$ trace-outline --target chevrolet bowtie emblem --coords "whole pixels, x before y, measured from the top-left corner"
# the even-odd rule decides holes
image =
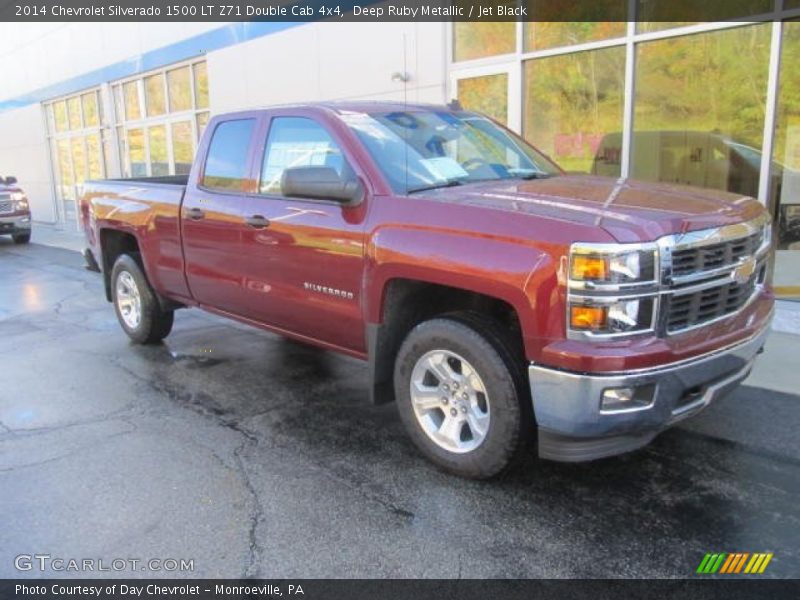
[[[756,258],[751,257],[739,263],[731,273],[731,277],[737,284],[743,284],[749,281],[756,269]]]

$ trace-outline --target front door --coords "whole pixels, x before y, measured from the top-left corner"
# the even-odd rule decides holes
[[[246,222],[247,198],[245,194],[253,187],[249,175],[252,163],[252,145],[259,120],[255,117],[218,122],[214,130],[204,166],[188,185],[182,208],[182,231],[187,282],[193,298],[203,305],[246,317],[245,268],[246,264],[243,258],[243,237],[249,228]]]
[[[286,167],[329,166],[343,178],[357,177],[340,144],[323,124],[311,117],[273,116],[262,132],[265,140],[257,193],[250,197],[248,205],[249,230],[243,235],[248,268],[245,285],[248,312],[259,320],[288,331],[358,352],[364,351],[361,284],[364,258],[364,223],[366,201],[357,206],[347,206],[338,201],[287,197],[281,191],[281,178]]]

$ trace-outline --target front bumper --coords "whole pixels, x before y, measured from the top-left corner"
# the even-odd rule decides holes
[[[756,334],[744,342],[695,358],[655,368],[601,375],[567,372],[533,364],[528,368],[535,416],[539,430],[538,443],[539,456],[547,459],[571,462],[591,460],[624,453],[646,445],[661,431],[679,421],[696,414],[715,400],[725,395],[749,375],[756,356],[762,349],[769,329],[770,317]],[[636,387],[655,385],[651,403],[645,407],[636,407],[614,412],[601,411],[601,397],[607,388]]]
[[[23,233],[29,233],[31,229],[31,220],[30,213],[24,213],[26,214],[12,215],[0,215],[0,235]]]

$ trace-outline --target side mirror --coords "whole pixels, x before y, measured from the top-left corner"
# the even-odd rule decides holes
[[[359,179],[343,180],[334,168],[319,166],[303,166],[288,168],[284,171],[281,181],[281,190],[284,195],[290,197],[299,197],[330,200],[335,200],[347,205],[358,205],[364,198],[364,188]]]
[[[6,176],[4,180],[6,185],[13,185],[17,183],[17,178],[13,176]]]

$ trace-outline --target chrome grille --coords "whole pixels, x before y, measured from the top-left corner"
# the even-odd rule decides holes
[[[743,258],[754,255],[763,242],[763,231],[759,231],[746,237],[714,244],[677,250],[672,253],[672,277],[680,277],[693,274],[700,271],[707,271],[735,265]]]
[[[0,200],[0,213],[4,213],[13,212],[14,209],[13,202],[9,200],[4,201]]]
[[[755,290],[757,281],[762,275],[763,267],[759,272],[744,283],[731,282],[690,293],[678,295],[673,295],[667,300],[666,328],[668,333],[673,333],[712,321],[736,312],[744,306],[750,298]]]

